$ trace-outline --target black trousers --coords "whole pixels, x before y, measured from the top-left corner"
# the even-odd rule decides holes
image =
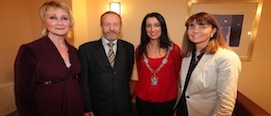
[[[139,116],[173,116],[174,112],[173,106],[174,107],[176,101],[175,99],[168,102],[158,103],[153,103],[146,101],[143,100],[137,97],[136,100],[136,106],[138,113]]]

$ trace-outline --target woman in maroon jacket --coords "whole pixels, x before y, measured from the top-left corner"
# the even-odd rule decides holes
[[[143,20],[141,30],[141,42],[136,51],[136,61],[138,71],[138,75],[139,79],[135,87],[136,101],[137,109],[140,116],[173,116],[173,108],[177,95],[179,74],[181,62],[180,48],[169,39],[167,31],[166,23],[163,17],[158,13],[151,13],[147,14]]]
[[[45,36],[33,42],[21,46],[18,52],[15,63],[15,92],[17,109],[20,116],[78,116],[83,115],[83,101],[82,94],[77,81],[77,76],[82,69],[77,56],[77,51],[74,47],[67,43],[65,39],[71,36],[71,30],[73,27],[73,20],[70,9],[65,4],[55,1],[51,1],[43,4],[40,8],[40,17],[43,23],[44,27],[43,33]]]

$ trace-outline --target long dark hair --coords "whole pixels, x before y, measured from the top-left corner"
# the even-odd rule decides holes
[[[159,22],[161,26],[162,32],[160,38],[159,44],[160,48],[165,48],[167,49],[170,45],[172,42],[168,36],[168,33],[166,23],[164,17],[160,14],[156,12],[152,12],[152,13],[147,14],[144,18],[142,22],[141,29],[141,38],[140,45],[138,47],[138,52],[137,59],[139,59],[142,55],[142,54],[147,52],[146,49],[147,44],[150,42],[150,39],[148,35],[147,36],[146,27],[146,20],[151,17],[156,17]]]

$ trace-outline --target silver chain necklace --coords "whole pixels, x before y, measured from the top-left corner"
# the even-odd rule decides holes
[[[151,77],[151,85],[153,86],[157,86],[159,81],[158,82],[159,78],[157,75],[156,75],[164,65],[168,62],[168,58],[171,50],[173,49],[173,45],[172,45],[168,47],[167,53],[165,57],[162,61],[158,68],[156,69],[151,68],[149,64],[149,61],[145,53],[143,53],[144,61],[144,62],[146,66],[153,75]]]

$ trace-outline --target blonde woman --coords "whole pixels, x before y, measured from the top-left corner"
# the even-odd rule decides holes
[[[64,4],[56,1],[51,1],[49,2],[45,2],[40,8],[40,17],[44,26],[43,32],[44,36],[37,40],[21,46],[18,52],[15,63],[15,92],[17,109],[20,116],[78,116],[83,115],[83,97],[77,80],[77,76],[81,70],[80,62],[77,56],[77,50],[64,40],[72,34],[73,20],[71,13],[70,8]]]

